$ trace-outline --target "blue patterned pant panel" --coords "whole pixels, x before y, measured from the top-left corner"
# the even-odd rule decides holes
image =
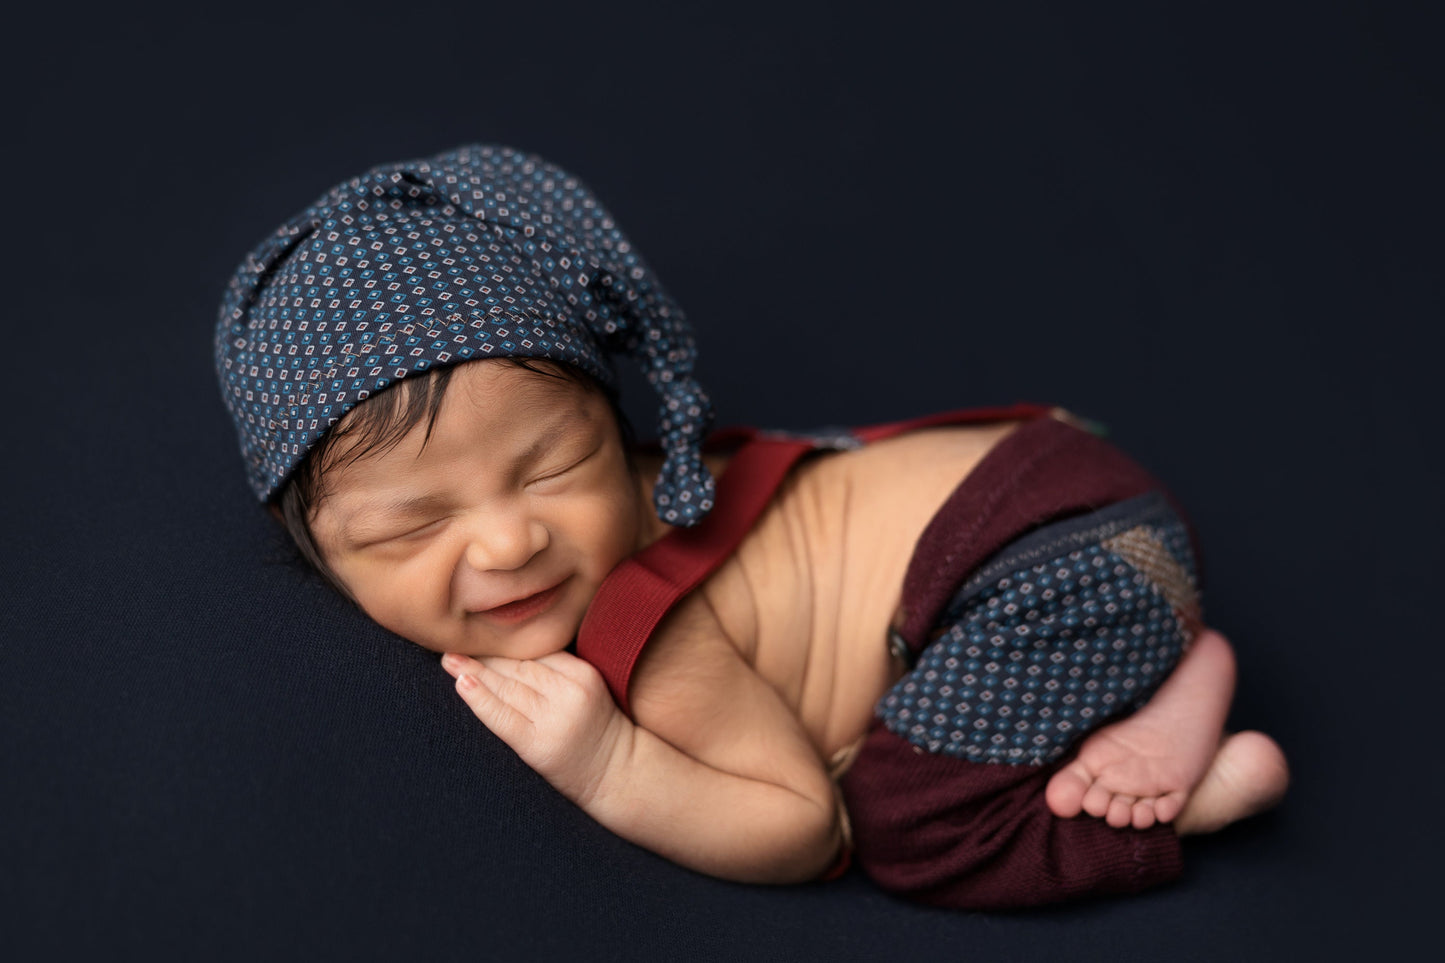
[[[1145,702],[1176,664],[1200,624],[1196,566],[1185,525],[1161,494],[1151,493],[1036,529],[1000,551],[963,584],[940,616],[938,632],[913,667],[879,702],[875,712],[891,732],[926,750],[976,762],[1042,765],[1058,760],[1086,733]]]

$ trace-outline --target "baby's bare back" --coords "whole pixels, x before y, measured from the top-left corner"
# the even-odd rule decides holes
[[[817,753],[826,760],[865,731],[874,704],[901,671],[889,654],[886,634],[899,608],[904,578],[917,541],[934,514],[966,475],[1015,425],[1010,423],[984,426],[952,426],[920,430],[850,451],[815,456],[796,468],[737,551],[663,625],[635,679],[635,691],[645,699],[648,690],[667,686],[670,671],[706,662],[708,647],[730,645],[762,680],[772,687],[800,724]]]

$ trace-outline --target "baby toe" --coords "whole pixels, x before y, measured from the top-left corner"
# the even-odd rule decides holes
[[[1156,817],[1159,822],[1167,823],[1173,821],[1183,809],[1186,799],[1185,794],[1174,792],[1166,795],[1157,800],[1154,807]]]
[[[1151,828],[1155,823],[1157,819],[1154,800],[1140,799],[1132,806],[1132,826],[1138,830],[1145,830]]]
[[[1095,782],[1085,793],[1082,802],[1082,809],[1092,816],[1102,818],[1106,816],[1114,797],[1112,792]]]
[[[1132,817],[1132,808],[1136,801],[1136,797],[1119,795],[1113,798],[1108,807],[1105,819],[1110,827],[1122,829],[1131,825]]]
[[[1087,771],[1076,763],[1058,771],[1050,780],[1046,788],[1045,801],[1052,813],[1061,818],[1070,818],[1079,814],[1083,808],[1083,799],[1092,781],[1088,776]]]

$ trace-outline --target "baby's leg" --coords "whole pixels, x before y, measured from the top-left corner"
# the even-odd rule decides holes
[[[1282,795],[1289,779],[1284,757],[1276,744],[1263,734],[1250,732],[1223,738],[1223,726],[1233,695],[1235,676],[1234,656],[1226,640],[1214,631],[1202,631],[1176,668],[1147,703],[1132,715],[1087,737],[1075,758],[1051,778],[1045,797],[1052,813],[1067,818],[1083,812],[1106,820],[1110,826],[1143,828],[1173,820],[1179,833],[1210,831],[1273,805]]]

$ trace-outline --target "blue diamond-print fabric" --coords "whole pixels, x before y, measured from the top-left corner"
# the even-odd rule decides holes
[[[545,358],[575,365],[615,391],[614,357],[634,359],[659,397],[658,434],[666,458],[653,496],[658,516],[671,525],[692,526],[712,509],[715,482],[701,461],[700,446],[713,418],[710,400],[694,377],[695,349],[690,325],[609,213],[576,177],[536,156],[501,146],[469,145],[428,158],[378,166],[331,189],[261,242],[234,272],[221,301],[215,333],[215,363],[225,403],[236,425],[251,487],[262,500],[274,497],[301,459],[348,410],[401,379],[437,366],[495,357]]]
[[[1059,759],[1079,739],[1109,720],[1141,705],[1172,670],[1198,628],[1200,617],[1195,565],[1185,524],[1156,493],[1036,530],[998,553],[961,587],[938,620],[939,631],[912,668],[877,704],[876,713],[888,729],[924,750],[976,762],[1043,765]]]

